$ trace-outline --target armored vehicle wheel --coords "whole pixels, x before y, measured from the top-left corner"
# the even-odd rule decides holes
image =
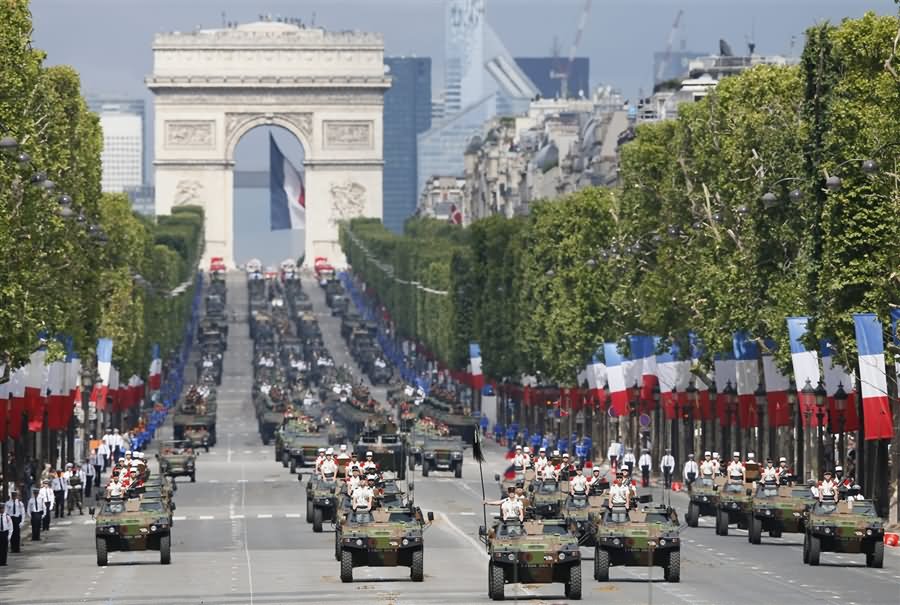
[[[160,538],[160,562],[162,565],[166,565],[170,564],[171,560],[171,537],[168,535]]]
[[[314,509],[312,501],[309,499],[307,499],[306,508],[306,523],[313,523],[313,509]]]
[[[422,467],[422,476],[424,477],[428,477],[429,471],[429,465],[428,461],[423,460]]]
[[[773,538],[778,538],[782,537],[782,529],[779,527],[775,527],[769,531],[769,536]]]
[[[808,554],[808,564],[814,566],[818,566],[820,561],[821,540],[815,536],[808,536],[809,545]]]
[[[699,507],[695,503],[691,502],[688,509],[686,517],[686,521],[689,527],[698,527],[699,517]]]
[[[594,562],[594,579],[597,581],[604,582],[609,580],[610,557],[608,552],[598,547],[595,547]]]
[[[192,472],[190,476],[190,479],[191,483],[195,483],[196,481],[196,479],[195,472]]]
[[[410,576],[412,581],[417,582],[421,582],[424,578],[424,550],[417,550],[412,553],[412,562],[410,568]]]
[[[809,536],[805,534],[803,545],[803,563],[808,565],[809,559]]]
[[[680,552],[674,551],[669,553],[667,564],[664,570],[664,574],[666,582],[676,583],[680,583]]]
[[[106,566],[108,563],[108,552],[107,543],[105,538],[98,537],[96,540],[97,564],[99,566]]]
[[[722,536],[728,536],[728,515],[725,511],[717,510],[716,517],[716,534]]]
[[[341,559],[341,553],[340,540],[336,531],[335,533],[335,557],[336,561],[340,561]]]
[[[748,537],[748,541],[752,544],[761,544],[762,524],[762,520],[758,519],[755,517],[751,517],[749,526]]]
[[[353,581],[353,561],[352,552],[342,549],[340,563],[341,563],[340,576],[342,582],[348,583]]]
[[[287,454],[283,454],[285,455],[282,455],[281,462],[283,466],[283,468],[288,468],[289,464],[289,457]]]
[[[866,566],[873,568],[883,568],[884,548],[884,541],[874,543],[874,549],[872,553],[866,553]]]
[[[318,508],[314,508],[313,515],[313,531],[316,533],[321,533],[322,531],[323,513],[322,509]]]
[[[489,596],[492,600],[499,601],[504,600],[504,593],[505,579],[503,567],[491,564],[489,566]]]
[[[582,595],[582,577],[580,564],[577,564],[570,567],[568,580],[565,585],[565,593],[567,597],[573,600],[580,600]]]
[[[456,463],[455,470],[455,478],[462,478],[462,474],[463,466],[462,461],[460,461]]]
[[[289,463],[289,472],[293,475],[296,471],[296,460],[292,457]]]

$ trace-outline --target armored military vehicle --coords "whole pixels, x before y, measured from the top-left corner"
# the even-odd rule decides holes
[[[212,436],[209,429],[209,425],[204,422],[199,422],[195,420],[194,422],[184,425],[182,435],[183,440],[189,443],[191,448],[198,449],[201,447],[207,452],[212,444]]]
[[[342,496],[342,489],[344,485],[343,481],[329,480],[316,477],[308,481],[306,494],[307,498],[307,522],[312,524],[314,533],[321,533],[323,522],[336,520],[336,509]]]
[[[698,527],[700,516],[716,516],[718,509],[718,503],[719,497],[718,486],[713,478],[700,477],[691,484],[688,489],[688,493],[690,501],[685,518],[687,524],[691,527]]]
[[[752,500],[751,516],[748,531],[748,539],[751,544],[761,544],[762,531],[767,531],[772,538],[780,538],[783,532],[794,533],[805,533],[805,524],[806,512],[815,501],[809,486],[800,486],[782,486],[767,490],[764,486],[759,486]]]
[[[535,517],[542,518],[558,518],[563,503],[567,497],[568,487],[568,482],[559,481],[552,479],[537,479],[528,487],[531,510]]]
[[[500,521],[489,530],[482,526],[479,530],[480,539],[486,544],[489,556],[488,569],[488,597],[494,600],[504,600],[505,584],[516,583],[541,584],[546,583],[564,583],[567,598],[579,600],[582,592],[581,556],[577,540],[568,530],[564,520],[529,520],[521,524],[517,521]]]
[[[341,522],[340,550],[341,554],[340,569],[340,577],[343,582],[353,582],[353,568],[362,566],[377,567],[387,567],[406,566],[410,567],[410,576],[413,581],[422,581],[424,577],[424,555],[423,532],[433,521],[433,513],[429,512],[426,521],[420,509],[413,507],[388,507],[366,512],[350,512]]]
[[[868,500],[854,500],[850,499],[834,503],[816,503],[809,509],[806,521],[803,555],[804,563],[814,566],[820,565],[820,552],[831,552],[857,554],[865,554],[867,567],[882,568],[884,555],[884,532],[883,521],[877,514],[873,502]]]
[[[188,442],[183,440],[169,440],[160,442],[160,449],[157,456],[161,474],[167,477],[189,476],[192,483],[196,481],[195,468],[195,464],[196,458],[193,450]]]
[[[729,525],[736,523],[739,529],[748,529],[752,510],[752,498],[750,494],[751,489],[748,485],[741,482],[725,482],[718,489],[719,496],[716,517],[716,534],[722,536],[728,536]]]
[[[160,564],[170,564],[171,556],[170,515],[160,500],[143,501],[140,497],[126,500],[116,499],[104,501],[95,517],[95,540],[98,566],[106,566],[108,562],[108,553],[112,551],[131,551],[158,550],[160,554]]]
[[[680,551],[679,524],[675,510],[662,504],[628,512],[623,506],[606,509],[595,530],[594,578],[598,581],[609,581],[609,566],[658,566],[663,568],[665,581],[680,582]]]
[[[464,448],[464,444],[460,436],[426,436],[421,450],[422,470],[423,477],[428,477],[430,472],[439,470],[453,472],[456,478],[462,478]]]
[[[580,545],[585,546],[595,546],[595,527],[599,522],[606,509],[604,496],[595,495],[569,494],[562,506],[561,516],[565,519],[568,528],[577,538]]]
[[[327,448],[329,444],[329,433],[314,432],[300,428],[289,429],[283,436],[283,448],[281,454],[281,461],[283,466],[288,467],[291,473],[295,473],[297,468],[314,465],[318,449],[323,447]]]
[[[373,460],[381,471],[390,471],[396,474],[398,479],[406,479],[406,464],[407,456],[405,443],[400,433],[387,433],[379,434],[374,431],[370,431],[362,434],[355,448],[359,460],[365,459],[367,452],[372,452]]]

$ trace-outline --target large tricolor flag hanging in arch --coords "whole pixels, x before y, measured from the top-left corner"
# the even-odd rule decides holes
[[[739,425],[743,428],[757,427],[758,423],[755,393],[760,383],[759,367],[760,351],[758,343],[750,339],[747,332],[739,331],[733,334],[733,349],[735,360],[736,389],[738,397],[738,413]]]
[[[864,314],[854,314],[854,319],[859,357],[859,371],[864,417],[865,440],[888,439],[892,438],[892,416],[888,398],[882,329],[881,323],[876,315],[869,313]]]
[[[159,390],[161,387],[161,377],[162,365],[160,351],[160,347],[158,343],[153,343],[151,346],[151,361],[148,375],[148,379],[150,390]]]
[[[289,162],[279,148],[274,138],[270,132],[270,230],[295,229],[305,229],[305,189],[302,177],[298,170]]]
[[[622,355],[620,354],[616,343],[604,343],[604,354],[607,371],[607,377],[611,400],[611,408],[615,416],[622,416],[628,414],[628,393],[626,383],[624,361]]]
[[[821,380],[818,356],[817,350],[807,350],[804,341],[807,337],[809,317],[788,317],[787,322],[791,354],[800,415],[804,425],[818,426],[818,420],[815,409],[815,398],[812,394],[802,392],[808,383],[810,389],[815,389]]]

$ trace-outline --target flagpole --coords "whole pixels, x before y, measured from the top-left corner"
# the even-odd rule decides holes
[[[479,465],[480,483],[481,483],[482,497],[483,519],[485,530],[487,530],[486,509],[485,501],[486,499],[486,495],[483,474],[483,469],[484,455],[481,446],[481,426],[476,427],[474,434],[475,436],[473,447],[473,454]]]

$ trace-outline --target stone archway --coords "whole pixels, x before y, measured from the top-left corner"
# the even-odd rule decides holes
[[[382,181],[383,93],[391,84],[383,69],[383,40],[380,34],[328,31],[283,23],[259,22],[233,28],[157,35],[154,41],[154,72],[146,81],[155,96],[155,213],[169,214],[173,205],[200,204],[207,214],[205,261],[218,255],[233,266],[233,179],[234,151],[241,136],[258,125],[278,125],[291,132],[303,145],[307,208],[305,257],[310,264],[316,256],[326,256],[339,266],[345,263],[337,241],[337,221],[359,216],[382,217]]]

